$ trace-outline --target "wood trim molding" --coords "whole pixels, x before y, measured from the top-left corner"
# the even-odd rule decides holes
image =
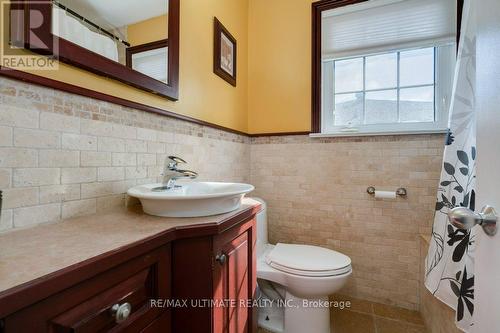
[[[79,95],[104,101],[132,108],[144,111],[158,114],[192,123],[209,127],[244,136],[248,136],[247,133],[236,130],[215,124],[187,116],[129,100],[81,87],[62,82],[28,73],[3,67],[0,66],[0,75],[25,82],[47,87]]]
[[[296,132],[285,132],[267,133],[263,133],[249,134],[248,136],[253,138],[255,137],[259,137],[278,136],[295,136],[304,135],[308,135],[311,133],[308,131],[298,131]]]
[[[278,136],[291,135],[302,135],[309,134],[309,132],[286,132],[249,134],[245,132],[233,129],[151,106],[78,86],[21,71],[0,66],[0,76],[4,76],[9,78],[67,92],[112,103],[148,112],[152,112],[173,118],[231,133],[248,137]],[[178,63],[179,59],[178,54],[178,46],[176,50],[171,46],[179,44],[179,15],[173,15],[173,17],[169,17],[169,36],[168,40],[169,50],[169,80],[174,78],[171,84],[178,86]],[[43,13],[47,11],[50,0],[42,0],[47,2],[35,4],[29,0],[24,0],[24,3],[18,2],[12,5],[17,9],[32,8],[40,9]],[[60,42],[64,43],[65,53],[84,52],[91,52],[61,38]],[[26,46],[23,41],[30,41],[28,31],[21,25],[23,21],[19,19],[17,29],[26,33],[22,41],[13,41],[21,47]],[[170,0],[170,12],[179,12],[180,0]],[[48,29],[41,27],[43,34],[43,40],[51,40],[58,37],[52,35]],[[104,63],[130,69],[104,57],[99,57]],[[84,68],[100,75],[103,74],[91,68]],[[38,48],[37,52],[43,55],[44,51]],[[153,79],[151,79],[159,84],[163,85],[165,84]],[[144,74],[133,71],[140,76]],[[154,42],[142,45],[154,44],[158,42]],[[29,13],[25,9],[24,14]],[[170,34],[171,30],[175,33]],[[104,75],[110,77],[113,75]],[[84,67],[76,65],[78,67]]]
[[[288,132],[266,133],[251,134],[201,120],[151,106],[136,102],[77,86],[21,71],[11,69],[0,66],[0,76],[4,76],[13,79],[33,84],[63,91],[116,104],[144,111],[154,113],[200,125],[247,137],[281,136],[290,135],[306,135],[310,132]]]
[[[321,67],[321,25],[322,11],[328,10],[367,1],[368,0],[323,0],[312,3],[312,66],[311,89],[312,93],[311,110],[311,133],[321,133]],[[460,37],[461,21],[464,0],[457,0],[457,48]]]
[[[130,47],[129,46],[126,50],[126,66],[130,68],[132,68],[132,55],[134,54],[157,49],[165,47],[168,47],[168,39],[163,39],[161,40],[155,41]]]
[[[311,90],[312,95],[311,106],[311,133],[321,133],[321,49],[321,33],[322,35],[321,26],[322,11],[368,1],[366,0],[323,0],[312,3],[312,51]]]

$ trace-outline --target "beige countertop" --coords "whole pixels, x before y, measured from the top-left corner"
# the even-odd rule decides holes
[[[0,293],[9,289],[95,257],[170,230],[185,227],[210,224],[221,224],[236,216],[261,204],[251,198],[244,198],[241,208],[232,212],[215,216],[191,218],[166,218],[150,216],[143,213],[140,205],[121,211],[75,218],[58,223],[41,225],[26,229],[12,231],[0,234]]]

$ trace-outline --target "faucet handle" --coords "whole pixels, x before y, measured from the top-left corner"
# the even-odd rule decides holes
[[[191,179],[194,179],[198,177],[198,173],[190,170],[178,170],[178,172],[182,173],[184,177]]]
[[[171,170],[176,169],[177,169],[177,165],[180,163],[183,164],[187,163],[186,161],[181,158],[174,156],[168,156],[166,159],[165,163],[165,167]]]
[[[180,157],[172,156],[168,156],[167,158],[172,162],[173,162],[177,164],[181,163],[186,164],[187,162],[181,158]]]

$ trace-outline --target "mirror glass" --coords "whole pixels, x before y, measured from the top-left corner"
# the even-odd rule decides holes
[[[142,73],[168,84],[168,0],[58,0],[53,2],[52,11],[52,33],[57,36]]]

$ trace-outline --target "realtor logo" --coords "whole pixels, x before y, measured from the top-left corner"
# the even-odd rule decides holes
[[[2,70],[14,69],[17,70],[57,70],[59,65],[57,59],[58,49],[58,39],[52,37],[50,29],[51,24],[50,19],[50,14],[52,5],[52,1],[14,1],[0,0],[1,4],[0,9],[1,20],[0,27],[0,65]],[[50,38],[46,38],[49,31]]]

